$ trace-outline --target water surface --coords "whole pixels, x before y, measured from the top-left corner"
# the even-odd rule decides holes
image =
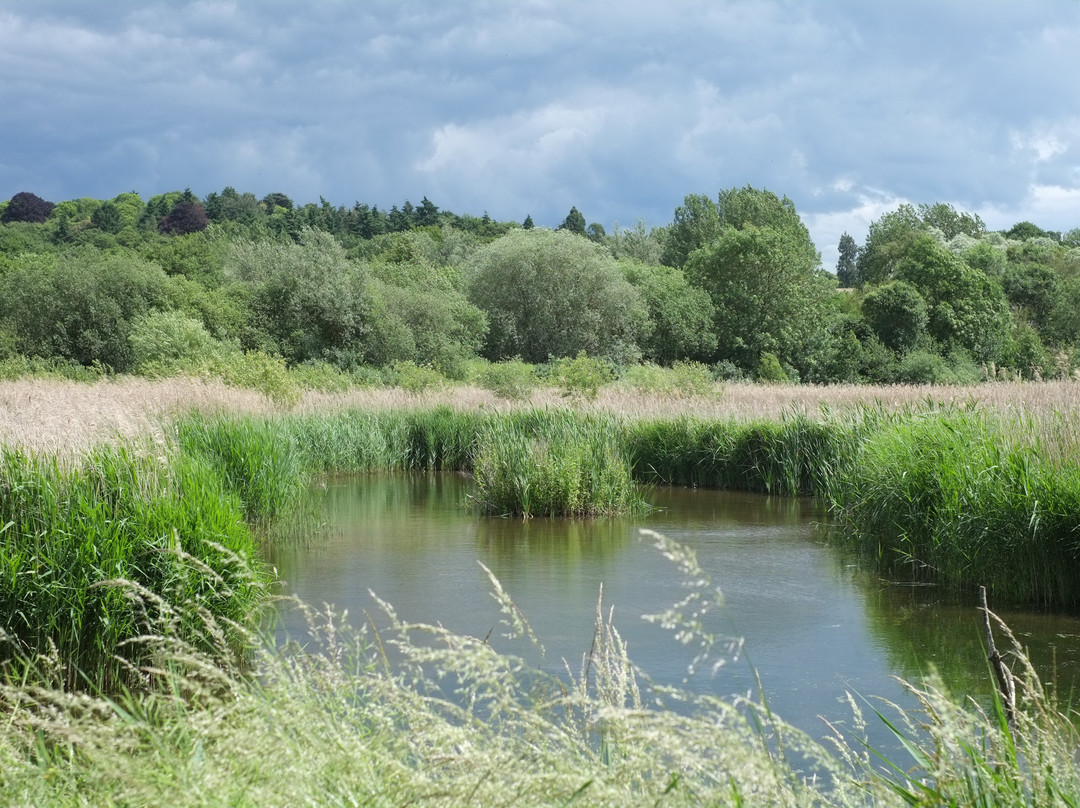
[[[316,606],[326,602],[349,612],[355,622],[376,609],[368,590],[391,603],[404,620],[441,624],[457,633],[497,639],[501,632],[499,611],[480,563],[489,568],[516,602],[545,646],[545,655],[533,652],[530,661],[544,669],[561,670],[565,660],[577,671],[591,644],[600,588],[636,663],[655,681],[673,685],[685,679],[692,652],[640,616],[658,612],[686,595],[681,574],[639,531],[648,527],[694,549],[701,567],[723,594],[723,605],[708,615],[707,628],[719,637],[743,638],[741,654],[720,654],[725,663],[717,671],[699,671],[688,681],[691,688],[726,696],[757,692],[755,670],[771,707],[788,721],[821,736],[821,715],[841,724],[851,714],[844,701],[846,692],[913,704],[894,676],[915,678],[935,665],[955,694],[986,698],[991,688],[981,644],[981,619],[973,600],[942,598],[934,588],[884,581],[864,571],[826,541],[825,515],[812,501],[703,490],[656,488],[647,493],[655,509],[642,517],[604,520],[516,520],[480,517],[463,508],[468,482],[457,474],[426,476],[366,476],[325,480],[326,531],[307,546],[277,551],[272,559],[289,592]],[[1074,615],[1002,611],[1003,616],[1031,650],[1045,678],[1068,691],[1080,670],[1080,621]]]

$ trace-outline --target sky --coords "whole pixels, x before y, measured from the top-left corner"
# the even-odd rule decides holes
[[[81,197],[105,199],[133,190],[144,197],[189,187],[201,197],[229,186],[257,195],[283,191],[296,202],[369,203],[384,209],[426,197],[445,210],[556,227],[573,206],[605,228],[668,224],[685,196],[750,185],[792,199],[830,270],[835,267],[837,242],[844,231],[863,244],[870,222],[901,203],[947,202],[978,215],[994,230],[1025,220],[1062,232],[1080,225],[1080,0],[802,0],[795,2],[708,0],[475,0],[167,0],[0,0],[0,200],[26,190],[54,202]]]

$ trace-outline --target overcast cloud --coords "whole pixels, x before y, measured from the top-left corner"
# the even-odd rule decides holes
[[[471,2],[359,2],[355,0],[147,2],[64,0],[0,1],[0,200],[26,189],[53,201],[136,190],[144,197],[189,186],[199,196],[230,186],[259,195],[281,190],[296,201],[389,206],[426,197],[450,210],[555,226],[576,205],[590,222],[667,224],[684,196],[750,184],[792,198],[831,270],[839,237],[847,229],[861,244],[870,221],[898,203],[946,201],[979,214],[995,230],[1026,219],[1050,229],[1080,228],[1080,1],[856,0],[849,2],[601,2],[546,0]]]

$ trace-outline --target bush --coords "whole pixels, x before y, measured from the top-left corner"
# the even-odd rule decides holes
[[[237,349],[225,353],[213,363],[211,373],[231,385],[260,392],[275,402],[287,406],[292,406],[299,400],[300,392],[294,380],[291,378],[284,359],[258,351],[242,352]]]
[[[781,383],[789,381],[789,378],[775,353],[769,352],[764,352],[761,356],[757,369],[757,377],[759,381],[770,383]]]
[[[951,353],[947,358],[927,350],[915,350],[904,356],[901,360],[897,371],[896,382],[908,384],[974,384],[982,379],[982,371],[965,355],[958,352]]]
[[[411,361],[394,362],[391,367],[393,384],[398,387],[410,393],[419,394],[431,388],[441,387],[447,381],[438,371],[430,367],[419,365]]]
[[[601,359],[590,357],[581,351],[574,359],[562,358],[552,364],[551,372],[562,392],[563,396],[593,400],[597,398],[601,387],[614,381],[616,377],[614,369],[610,362]]]
[[[195,366],[208,361],[219,352],[220,344],[212,338],[201,323],[178,312],[161,312],[155,311],[141,316],[134,321],[129,338],[137,371],[146,375],[167,375],[181,368]]]
[[[707,366],[697,362],[677,362],[670,368],[662,368],[653,364],[636,365],[629,368],[622,375],[621,382],[627,386],[645,392],[667,395],[710,395],[716,392],[716,385],[712,373]]]
[[[485,364],[478,369],[474,377],[477,385],[491,392],[499,398],[516,401],[529,398],[536,386],[537,379],[534,367],[517,359],[497,363]]]
[[[294,366],[289,369],[289,374],[294,383],[301,388],[326,392],[345,392],[358,384],[353,374],[345,372],[333,365],[323,362],[311,362]]]

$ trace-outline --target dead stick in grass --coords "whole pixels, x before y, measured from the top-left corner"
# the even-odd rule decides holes
[[[990,612],[988,608],[986,590],[984,586],[979,587],[981,607],[983,615],[988,659],[992,664],[997,682],[998,690],[1003,702],[1007,721],[1011,728],[1015,723],[1015,705],[1016,699],[1014,678],[996,647],[991,627]]]

